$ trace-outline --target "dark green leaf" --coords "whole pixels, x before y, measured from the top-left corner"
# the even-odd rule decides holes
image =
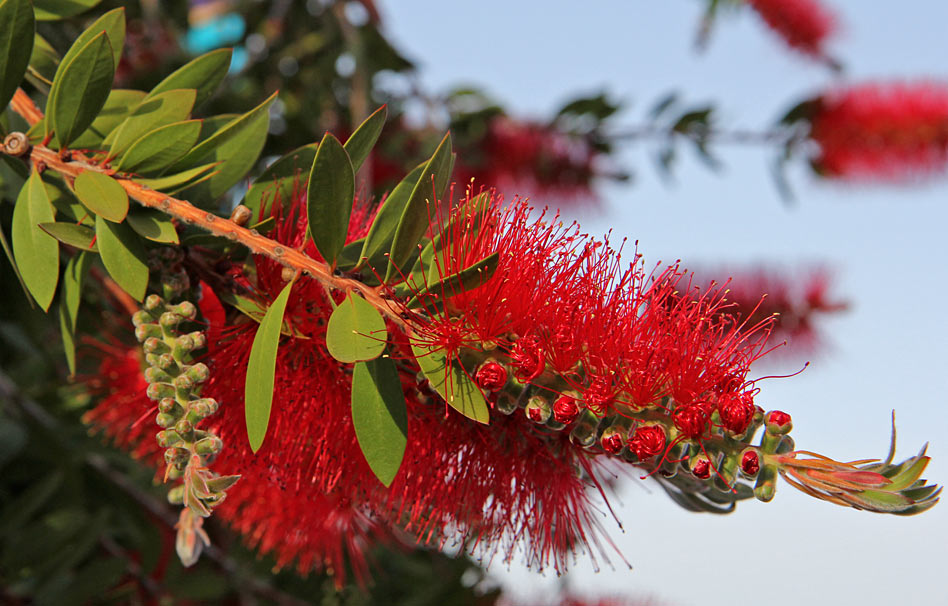
[[[111,89],[115,67],[108,35],[104,31],[93,38],[73,56],[67,54],[57,70],[50,93],[48,108],[48,114],[52,129],[61,148],[65,148],[84,131],[88,128],[104,105]]]
[[[143,99],[127,118],[105,138],[104,144],[110,146],[109,157],[114,158],[125,152],[130,146],[143,136],[157,128],[166,125],[185,120],[189,117],[193,106],[196,93],[193,89],[176,89]]]
[[[444,349],[433,349],[413,340],[412,349],[419,366],[433,389],[453,408],[465,416],[481,423],[489,424],[489,410],[483,394],[478,387],[468,376],[466,372],[453,361],[449,362]]]
[[[35,9],[37,19],[42,21],[59,20],[74,16],[86,11],[100,3],[102,0],[33,0],[33,4]]]
[[[55,293],[59,275],[59,244],[40,229],[39,224],[55,221],[53,212],[46,189],[38,172],[34,170],[18,195],[12,218],[12,245],[14,256],[21,271],[26,285],[36,301],[44,310],[48,309]]]
[[[150,97],[169,90],[180,89],[196,89],[196,99],[193,106],[198,107],[214,93],[225,77],[231,64],[232,48],[223,48],[209,52],[194,59],[170,74],[149,92]]]
[[[179,240],[174,224],[168,216],[157,210],[149,208],[134,208],[128,214],[126,220],[129,226],[142,237],[156,242],[178,244]]]
[[[35,26],[33,10],[29,0],[0,0],[0,57],[4,58],[0,66],[0,108],[5,108],[23,79],[30,61],[34,39],[34,30]]]
[[[245,383],[245,418],[249,442],[253,453],[257,452],[262,445],[266,434],[270,416],[273,394],[277,353],[285,309],[294,281],[286,285],[277,298],[269,307],[257,330],[250,352]]]
[[[422,164],[413,169],[394,189],[385,199],[375,217],[363,245],[360,256],[359,267],[365,262],[381,274],[388,261],[385,255],[390,249],[400,219],[425,166]]]
[[[326,262],[332,265],[345,244],[354,198],[354,181],[353,168],[344,146],[332,135],[326,132],[319,146],[311,169],[308,186],[307,210],[309,235]]]
[[[137,234],[125,224],[112,223],[97,215],[96,222],[97,243],[102,261],[111,276],[119,286],[137,301],[143,301],[148,282],[149,272],[146,262],[146,252]]]
[[[39,224],[40,228],[58,241],[83,251],[97,252],[98,249],[95,243],[95,231],[90,227],[81,224],[61,222],[48,222]]]
[[[220,163],[214,162],[173,174],[151,179],[138,178],[134,178],[133,181],[140,184],[155,190],[171,194],[179,189],[193,185],[197,182],[214,174],[214,170]]]
[[[390,358],[384,357],[369,361],[356,363],[353,369],[351,399],[352,421],[360,448],[366,460],[376,477],[386,486],[390,486],[396,475],[401,464],[407,443],[407,416],[405,399],[397,368]]]
[[[85,170],[76,177],[73,184],[74,192],[82,204],[88,209],[95,214],[116,223],[123,221],[128,212],[129,206],[129,199],[126,191],[116,180],[102,173],[92,170]]]
[[[364,239],[360,239],[345,245],[337,258],[336,263],[336,268],[342,271],[347,271],[355,267],[359,261],[362,248],[364,244]]]
[[[49,91],[57,68],[60,61],[59,55],[48,41],[37,33],[34,37],[33,46],[26,75],[26,79],[46,95]]]
[[[189,120],[162,126],[144,135],[129,147],[128,151],[121,156],[116,164],[117,170],[146,174],[160,171],[184,156],[196,144],[201,128],[201,120]]]
[[[254,217],[264,217],[270,215],[270,208],[274,200],[278,200],[284,205],[288,205],[291,200],[295,188],[307,185],[303,179],[308,178],[308,172],[313,165],[318,144],[314,143],[298,148],[276,160],[257,178],[247,192],[242,203],[252,211]]]
[[[383,105],[367,118],[363,122],[348,139],[345,144],[345,149],[349,155],[354,173],[358,171],[376,143],[384,125],[387,115],[387,106]]]
[[[38,480],[16,497],[10,500],[0,512],[0,537],[7,537],[14,531],[22,528],[47,501],[56,493],[63,481],[62,472],[56,472],[48,476]]]
[[[399,220],[392,243],[386,275],[386,282],[398,275],[399,271],[408,271],[407,262],[414,252],[420,239],[428,228],[430,216],[448,184],[453,164],[450,132],[443,139],[423,170],[419,179],[412,191],[403,213]]]
[[[90,126],[72,142],[72,147],[78,149],[102,148],[105,138],[125,120],[133,109],[138,106],[145,95],[143,91],[123,89],[112,89],[104,105]]]
[[[59,316],[61,333],[70,376],[74,375],[76,371],[75,356],[75,326],[81,299],[82,284],[94,258],[89,253],[78,253],[67,262],[62,281],[59,310]]]
[[[433,295],[436,299],[441,298],[448,298],[460,293],[472,290],[487,281],[493,274],[496,269],[500,254],[496,252],[479,261],[473,265],[440,280],[419,292],[408,302],[407,307],[411,308],[420,305]]]
[[[384,320],[377,309],[360,296],[350,292],[331,314],[327,327],[326,343],[329,353],[339,361],[349,363],[374,359],[381,355],[387,340],[387,332]]]

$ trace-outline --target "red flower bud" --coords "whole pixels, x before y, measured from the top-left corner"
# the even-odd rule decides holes
[[[744,451],[741,457],[741,461],[740,466],[743,473],[751,477],[756,476],[760,468],[760,460],[758,452],[752,448]]]
[[[767,432],[774,434],[785,434],[790,432],[792,428],[791,416],[784,412],[777,410],[768,413],[766,417]]]
[[[478,386],[486,391],[499,391],[505,386],[508,377],[508,373],[505,367],[499,363],[493,360],[486,360],[478,369],[475,376],[475,380]]]
[[[568,425],[575,421],[580,412],[580,408],[578,402],[574,397],[567,395],[561,395],[555,402],[553,406],[553,418],[560,424]]]
[[[538,340],[534,337],[525,337],[518,340],[514,346],[510,355],[515,377],[521,381],[529,381],[542,374],[545,368],[545,362],[543,352],[539,345]]]
[[[751,397],[749,394],[742,394],[738,396],[725,396],[718,404],[717,408],[720,415],[723,426],[728,430],[736,434],[741,434],[745,432],[753,419],[756,410]]]
[[[692,465],[692,472],[694,476],[700,479],[708,479],[711,474],[712,468],[709,460],[705,458],[701,457],[695,459]]]
[[[602,436],[600,441],[603,449],[607,452],[614,455],[619,454],[624,446],[624,441],[621,433],[618,429],[610,428],[605,431]]]
[[[545,423],[549,420],[551,413],[551,408],[546,398],[539,396],[533,396],[528,401],[524,409],[527,417],[532,421],[536,423]]]
[[[657,425],[642,425],[637,427],[632,438],[628,443],[630,450],[632,450],[640,461],[644,461],[664,451],[666,444],[666,435],[664,429]]]
[[[690,404],[676,408],[673,414],[674,425],[689,439],[699,439],[704,433],[707,427],[709,414],[701,404]]]

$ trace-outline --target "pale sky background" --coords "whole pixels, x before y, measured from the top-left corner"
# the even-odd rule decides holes
[[[790,174],[799,202],[790,208],[780,202],[768,172],[772,155],[756,147],[717,147],[727,167],[723,174],[712,174],[685,150],[675,187],[666,187],[654,170],[653,146],[628,147],[622,160],[639,175],[633,184],[602,187],[603,211],[574,211],[586,230],[638,239],[648,262],[684,260],[687,265],[767,261],[788,264],[823,261],[838,270],[834,292],[854,302],[850,312],[822,324],[830,345],[800,377],[764,382],[758,404],[793,414],[796,444],[843,460],[886,455],[890,409],[896,407],[901,458],[911,456],[927,440],[933,460],[925,476],[938,484],[948,481],[948,329],[943,306],[948,298],[945,264],[948,259],[948,176],[917,187],[847,186],[817,181],[801,169]],[[693,53],[692,41],[703,2],[692,0],[645,1],[486,0],[459,2],[379,0],[388,32],[402,51],[418,62],[423,86],[437,93],[462,82],[480,83],[517,116],[545,118],[573,93],[604,88],[629,104],[615,124],[635,124],[661,95],[675,88],[696,104],[709,99],[718,105],[723,126],[762,128],[793,102],[825,87],[834,77],[824,68],[790,51],[749,10],[726,16],[717,23],[708,51]],[[948,604],[948,503],[914,518],[888,517],[842,508],[808,498],[783,482],[773,503],[745,502],[730,516],[698,515],[679,509],[655,486],[635,481],[623,490],[618,510],[626,532],[604,520],[634,571],[621,566],[594,574],[584,558],[562,579],[495,564],[490,571],[514,592],[532,600],[562,584],[588,599],[608,595],[651,596],[666,604],[701,606],[765,603],[769,606],[816,604]],[[932,0],[897,3],[861,0],[823,0],[839,14],[843,29],[830,48],[847,66],[845,81],[934,78],[948,81],[948,3]]]

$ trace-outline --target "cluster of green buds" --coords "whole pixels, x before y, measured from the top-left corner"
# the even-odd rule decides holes
[[[148,383],[147,396],[158,403],[157,423],[162,429],[156,436],[159,445],[163,448],[166,465],[164,479],[184,481],[169,491],[168,499],[172,504],[184,506],[178,526],[177,552],[186,566],[193,564],[208,541],[201,525],[212,509],[224,500],[227,491],[240,477],[236,475],[220,476],[207,468],[223,447],[221,439],[212,433],[199,428],[204,419],[217,411],[219,402],[211,398],[200,397],[201,388],[210,375],[206,364],[193,361],[194,353],[205,346],[205,334],[200,331],[186,332],[181,329],[196,318],[197,308],[189,300],[178,304],[168,304],[159,295],[151,295],[145,299],[144,308],[133,315],[136,337],[143,347],[147,364],[145,378]]]

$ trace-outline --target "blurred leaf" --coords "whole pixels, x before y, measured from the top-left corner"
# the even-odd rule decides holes
[[[33,0],[33,4],[36,14],[37,20],[46,21],[63,19],[74,16],[86,11],[100,3],[102,0]]]
[[[126,224],[107,221],[101,216],[96,216],[97,243],[102,261],[111,276],[119,286],[137,301],[142,302],[147,288],[149,275],[146,252],[137,234]]]
[[[50,93],[47,111],[51,124],[50,129],[54,131],[57,140],[61,148],[65,148],[84,131],[89,127],[104,105],[111,89],[115,66],[113,62],[108,35],[103,32],[91,40],[72,57],[68,54],[58,68]]]
[[[407,443],[407,420],[406,403],[398,370],[393,361],[386,356],[372,360],[356,363],[353,368],[351,402],[352,421],[360,448],[367,462],[375,475],[386,487],[391,485],[401,464]]]
[[[289,204],[296,188],[304,189],[307,183],[308,171],[312,168],[319,143],[313,143],[298,148],[276,160],[256,179],[245,195],[242,203],[251,210],[255,218],[269,217],[271,211],[272,203],[278,199],[284,206]]]
[[[0,57],[4,58],[0,66],[0,108],[5,108],[23,79],[30,61],[34,40],[35,23],[31,3],[27,0],[0,0],[0,34]]]
[[[807,99],[798,103],[790,108],[778,121],[778,124],[787,126],[795,124],[799,122],[810,122],[814,114],[819,111],[822,101],[819,97],[815,99]]]
[[[465,416],[483,424],[489,424],[489,410],[484,397],[478,386],[469,378],[466,372],[455,363],[447,359],[447,355],[443,349],[431,348],[413,339],[411,345],[417,363],[433,389],[444,399],[447,404]]]
[[[661,98],[655,104],[648,112],[648,117],[653,121],[657,119],[674,105],[676,104],[679,98],[678,93],[673,91]]]
[[[52,84],[53,79],[60,60],[59,54],[39,33],[35,34],[26,77],[34,86],[44,94],[48,94],[49,88]]]
[[[60,328],[70,376],[75,375],[76,370],[75,347],[75,338],[76,322],[81,299],[82,284],[88,271],[91,266],[93,258],[91,254],[81,252],[70,259],[66,265],[62,281],[59,309]]]
[[[384,126],[387,114],[387,106],[383,105],[374,112],[356,129],[345,143],[345,149],[351,161],[353,173],[357,173],[375,145]]]
[[[115,166],[117,170],[144,174],[155,173],[167,167],[185,155],[197,142],[201,128],[201,120],[190,120],[170,124],[159,127],[143,136],[130,146],[126,152],[122,154]]]
[[[326,345],[329,352],[336,360],[346,363],[376,359],[384,350],[388,337],[385,322],[378,310],[357,294],[349,292],[346,297],[336,308],[330,317],[326,331]]]
[[[179,239],[174,224],[168,216],[156,209],[135,207],[131,209],[126,219],[129,226],[141,236],[149,240],[162,243],[179,244]]]
[[[57,472],[48,475],[39,480],[6,504],[0,512],[0,537],[7,537],[13,532],[21,529],[46,502],[52,497],[62,484],[63,478],[62,474]]]
[[[59,275],[59,244],[40,229],[39,224],[53,222],[54,216],[46,189],[38,172],[35,168],[20,192],[15,205],[12,220],[12,245],[13,253],[29,291],[43,310],[48,310],[56,291]]]
[[[73,184],[74,192],[81,203],[93,213],[115,223],[120,223],[125,219],[129,208],[129,200],[127,192],[114,178],[93,170],[85,170],[76,177]]]
[[[40,228],[58,241],[76,248],[82,251],[97,252],[97,247],[95,243],[95,231],[91,228],[85,225],[73,223],[59,222],[39,223]]]
[[[341,143],[331,133],[326,133],[319,145],[309,177],[307,203],[308,231],[310,237],[327,263],[334,265],[337,256],[344,246],[354,199],[354,181],[353,168],[348,155]]]
[[[600,93],[596,95],[577,98],[567,103],[557,112],[557,116],[587,116],[599,123],[614,114],[618,110],[620,106],[609,101],[605,93]]]
[[[194,107],[198,107],[214,93],[226,76],[231,63],[233,49],[227,48],[221,48],[204,54],[192,60],[166,77],[148,93],[149,97],[174,89],[194,89],[196,93]]]
[[[177,89],[144,98],[121,124],[109,133],[103,144],[110,146],[109,157],[114,158],[125,152],[130,146],[146,134],[161,126],[183,121],[189,117],[193,106],[196,93],[193,89]]]

